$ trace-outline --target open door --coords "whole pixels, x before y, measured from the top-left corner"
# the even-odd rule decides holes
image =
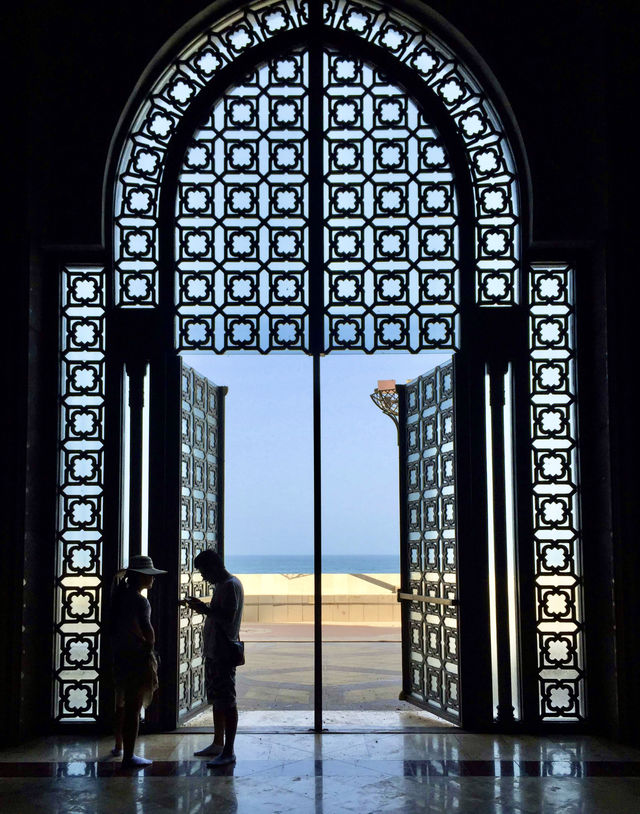
[[[189,596],[205,597],[206,585],[193,566],[193,560],[204,548],[213,548],[223,555],[224,461],[224,399],[228,388],[217,386],[180,360],[181,398],[181,479],[180,566],[179,599]],[[179,623],[178,702],[178,724],[199,711],[206,704],[202,644],[204,617],[186,608],[181,608]]]
[[[400,697],[454,723],[460,723],[459,618],[457,592],[457,538],[455,428],[455,365],[453,360],[398,388],[400,483],[401,583],[399,595],[402,606],[403,688]]]

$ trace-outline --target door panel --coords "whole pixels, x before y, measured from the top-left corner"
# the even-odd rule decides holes
[[[210,547],[223,554],[223,487],[224,465],[224,400],[226,388],[217,386],[180,360],[181,399],[181,470],[180,575],[179,594],[181,599],[187,596],[203,597],[206,592],[206,586],[192,562],[199,552]],[[178,717],[179,724],[201,709],[206,702],[204,680],[204,660],[202,654],[202,638],[204,617],[186,608],[181,608],[179,623]]]
[[[403,698],[453,722],[460,721],[460,690],[458,652],[457,566],[455,424],[455,371],[453,360],[399,388],[399,419],[401,506],[401,597],[403,601]],[[407,599],[408,595],[419,597],[415,600]]]

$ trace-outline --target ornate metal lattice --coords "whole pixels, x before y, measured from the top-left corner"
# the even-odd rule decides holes
[[[532,265],[530,275],[530,347],[531,417],[537,628],[539,658],[540,714],[543,720],[579,720],[585,715],[582,589],[582,570],[578,473],[578,439],[576,405],[576,366],[574,320],[573,269],[561,264]]]
[[[398,393],[395,385],[395,381],[384,382],[388,387],[382,389],[378,386],[370,396],[373,402],[383,413],[391,418],[399,430],[399,418]],[[380,386],[383,382],[379,382]],[[389,386],[393,384],[393,387]]]
[[[455,467],[454,365],[453,361],[418,378],[406,385],[406,426],[399,429],[406,434],[406,507],[406,518],[409,574],[403,582],[411,592],[420,596],[457,600],[456,478]],[[410,694],[435,712],[455,722],[460,719],[460,689],[458,659],[458,607],[453,605],[415,601],[410,603],[408,639],[410,651]]]
[[[305,53],[291,53],[266,64],[225,95],[214,108],[187,151],[179,182],[176,217],[178,345],[180,349],[248,350],[308,349],[308,135],[308,59]]]
[[[98,716],[102,577],[105,374],[105,273],[102,267],[69,265],[61,270],[61,298],[59,415],[60,422],[56,561],[54,669],[55,673],[54,718],[66,722],[96,721]]]
[[[301,27],[307,23],[307,4],[301,0],[266,0],[229,15],[192,40],[164,70],[133,119],[120,156],[114,200],[115,302],[124,307],[154,307],[158,301],[158,202],[168,146],[183,115],[205,86],[240,54],[282,32]],[[519,204],[513,157],[496,111],[473,75],[435,35],[407,16],[372,2],[351,3],[340,1],[324,4],[324,26],[356,35],[380,47],[408,66],[445,105],[463,142],[475,190],[477,299],[481,305],[508,305],[517,301]]]
[[[427,348],[451,348],[455,346],[458,291],[458,238],[456,193],[447,153],[437,133],[424,119],[411,99],[372,67],[342,53],[331,51],[324,54],[324,136],[325,201],[324,258],[325,351],[346,350],[419,350]]]
[[[509,305],[517,302],[519,259],[519,201],[514,158],[495,109],[473,75],[445,45],[418,23],[407,16],[371,0],[337,0],[324,4],[325,25],[352,33],[380,47],[413,70],[444,104],[466,148],[467,161],[474,183],[476,228],[476,295],[480,305]]]
[[[324,288],[325,322],[324,350],[416,350],[454,347],[456,332],[458,260],[457,205],[453,177],[442,143],[406,94],[360,61],[333,51],[324,54],[324,88],[322,100],[308,100],[307,53],[293,53],[274,59],[224,96],[188,148],[179,181],[176,227],[178,310],[178,348],[186,350],[308,350],[308,256],[324,256],[326,267]],[[324,189],[309,188],[307,105],[324,104]],[[323,246],[310,245],[307,224],[308,197],[325,202]],[[324,303],[311,302],[310,308],[321,309]]]
[[[163,72],[135,116],[121,154],[114,203],[115,227],[114,235],[115,295],[117,304],[126,307],[152,307],[158,304],[158,200],[168,145],[183,115],[203,88],[241,53],[281,32],[297,28],[306,23],[306,3],[298,0],[277,0],[273,2],[257,2],[238,12],[231,13],[189,43]]]
[[[181,361],[181,532],[180,553],[181,557],[180,598],[205,595],[206,586],[198,571],[194,571],[193,560],[205,547],[222,551],[221,537],[223,502],[222,495],[223,461],[222,448],[224,388],[217,386]],[[202,652],[203,616],[182,606],[179,621],[178,713],[180,722],[192,714],[205,702],[204,663]]]

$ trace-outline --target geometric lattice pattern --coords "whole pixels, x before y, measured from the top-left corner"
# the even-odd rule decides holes
[[[331,27],[354,34],[381,48],[412,69],[444,105],[455,126],[464,146],[474,188],[476,235],[476,298],[479,305],[509,305],[517,302],[519,259],[519,201],[514,159],[495,109],[472,74],[446,46],[414,20],[385,5],[369,0],[338,0],[324,4],[324,22]]]
[[[379,71],[353,57],[334,51],[324,53],[324,167],[325,171],[324,256],[325,350],[414,350],[455,347],[458,276],[458,246],[457,205],[452,173],[443,143],[405,92],[392,84]]]
[[[533,501],[538,649],[539,653],[540,713],[542,720],[577,721],[585,716],[582,587],[582,570],[578,473],[578,438],[576,408],[576,367],[573,280],[574,270],[562,264],[534,264],[530,272],[530,355]]]
[[[176,204],[177,346],[180,350],[252,351],[308,350],[308,311],[325,306],[324,351],[450,349],[455,347],[458,279],[458,231],[453,177],[443,145],[406,94],[364,63],[334,51],[324,54],[324,92],[321,100],[308,99],[308,54],[294,52],[270,61],[220,99],[186,151]],[[308,107],[324,106],[323,157],[325,180],[323,188],[308,187]],[[307,225],[308,199],[323,200],[324,245],[310,245]],[[309,256],[324,256],[324,303],[309,303]]]
[[[206,85],[239,55],[285,31],[291,31],[307,24],[307,4],[301,0],[267,0],[233,12],[193,39],[163,71],[133,119],[119,159],[114,204],[115,303],[123,307],[153,307],[158,304],[158,202],[169,143],[187,109]],[[493,105],[470,72],[437,37],[411,18],[372,2],[351,3],[338,0],[324,5],[324,25],[360,37],[381,48],[412,70],[444,105],[461,138],[475,190],[476,260],[477,301],[482,305],[509,305],[517,301],[519,204],[513,157]]]
[[[406,384],[406,426],[399,431],[406,433],[406,473],[407,495],[406,516],[409,558],[409,592],[423,596],[457,600],[456,476],[455,471],[454,360]],[[409,604],[410,695],[425,704],[436,714],[455,722],[460,719],[459,640],[458,606],[416,601]]]
[[[178,328],[177,347],[184,350],[253,351],[308,349],[308,239],[307,228],[308,200],[308,62],[306,54],[294,52],[268,62],[228,92],[214,107],[187,150],[180,176],[176,208],[176,245]]]
[[[306,3],[295,0],[279,0],[269,3],[257,2],[239,12],[234,11],[191,41],[162,73],[134,119],[120,157],[114,204],[115,228],[114,237],[115,283],[115,302],[125,307],[152,307],[158,304],[158,201],[168,146],[184,113],[200,92],[226,66],[232,63],[243,52],[282,32],[300,27],[306,22]]]
[[[54,666],[54,718],[62,722],[88,722],[98,720],[98,672],[100,656],[104,479],[105,339],[105,273],[102,267],[69,265],[61,270],[59,417],[55,609]]]
[[[223,462],[222,457],[223,432],[222,420],[225,389],[212,384],[207,378],[198,374],[181,360],[181,569],[179,591],[180,599],[190,596],[200,597],[205,595],[207,588],[198,571],[194,571],[193,560],[205,548],[222,551],[221,530]],[[195,712],[205,702],[204,665],[202,646],[204,616],[186,607],[180,607],[179,622],[178,712],[180,720]]]

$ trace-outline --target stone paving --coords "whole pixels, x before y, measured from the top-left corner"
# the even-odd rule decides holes
[[[368,711],[389,712],[411,708],[397,699],[402,685],[400,629],[398,625],[344,625],[332,624],[323,626],[323,709],[327,711]],[[313,625],[289,624],[272,625],[244,624],[242,632],[246,653],[246,664],[237,671],[238,704],[244,715],[248,712],[288,712],[312,710],[314,702],[313,660],[314,656]],[[199,715],[188,723],[192,726],[205,725],[211,715],[204,713],[204,720]]]
[[[323,707],[327,710],[386,710],[396,708],[402,683],[400,626],[386,625],[361,626],[331,624],[323,626]],[[243,710],[294,710],[313,709],[314,686],[313,679],[313,626],[298,624],[269,626],[257,625],[243,625],[247,664],[237,672],[238,703]]]
[[[396,705],[402,681],[400,642],[325,642],[323,646],[323,685],[324,707],[328,709],[385,709]],[[238,703],[242,709],[265,710],[312,709],[314,689],[313,678],[313,662],[314,648],[312,642],[246,642],[247,664],[237,672]]]

